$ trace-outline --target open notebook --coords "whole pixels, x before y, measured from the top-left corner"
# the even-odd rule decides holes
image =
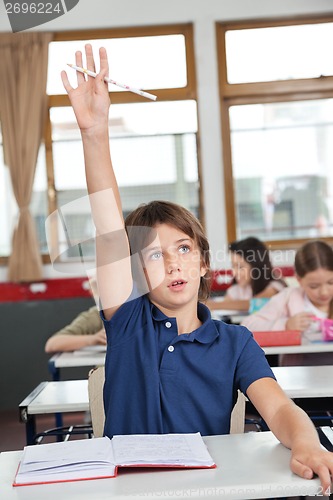
[[[119,467],[155,467],[212,468],[216,467],[199,432],[194,434],[126,435],[114,436],[111,440],[107,437],[59,442],[25,447],[21,461],[12,486],[18,486],[59,482],[115,477]]]

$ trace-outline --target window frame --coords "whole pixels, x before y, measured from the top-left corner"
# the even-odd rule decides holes
[[[67,31],[54,33],[53,42],[61,41],[88,40],[111,38],[124,38],[144,36],[153,36],[179,34],[184,34],[186,54],[187,84],[185,87],[168,89],[145,89],[157,96],[158,102],[184,100],[193,100],[197,101],[197,90],[195,66],[193,25],[190,22],[185,24],[162,25],[154,26],[119,28]],[[63,107],[70,106],[70,101],[67,94],[62,95],[48,95],[47,114],[44,135],[46,168],[47,180],[48,214],[57,210],[57,193],[55,181],[53,155],[52,130],[50,115],[50,109],[56,107]],[[199,115],[198,117],[198,130],[196,134],[197,155],[198,163],[198,211],[200,220],[203,221],[203,200],[201,166],[199,143]],[[136,94],[129,92],[110,92],[110,96],[114,104],[132,103],[143,102],[144,98]],[[44,253],[42,256],[43,263],[50,263],[50,256]],[[49,237],[57,239],[57,235],[54,234]]]
[[[233,84],[228,83],[227,76],[226,44],[225,39],[226,32],[232,30],[292,26],[333,22],[333,16],[322,16],[318,17],[286,18],[271,20],[226,22],[215,22],[218,66],[220,114],[224,184],[225,207],[227,216],[227,239],[229,243],[237,239],[237,225],[231,145],[231,136],[229,114],[229,108],[234,105],[259,104],[324,99],[333,97],[333,76],[322,76],[318,78],[298,79],[279,81],[256,82]],[[284,249],[297,248],[311,238],[296,238],[281,240],[264,240],[270,249]],[[320,237],[332,245],[333,237]]]

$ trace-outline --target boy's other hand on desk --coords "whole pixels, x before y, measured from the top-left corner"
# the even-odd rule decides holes
[[[296,474],[305,479],[312,479],[316,473],[320,479],[321,483],[321,491],[316,494],[319,496],[329,496],[332,492],[333,462],[333,453],[327,451],[322,449],[318,446],[310,449],[307,443],[305,442],[292,449],[291,466],[291,470]]]

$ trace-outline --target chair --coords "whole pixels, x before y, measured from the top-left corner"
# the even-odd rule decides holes
[[[238,391],[238,397],[235,405],[231,414],[230,434],[244,433],[245,419],[245,412],[246,398],[242,392]]]
[[[100,366],[91,370],[90,371],[88,377],[88,390],[89,402],[91,417],[93,432],[94,437],[103,437],[105,416],[104,412],[103,395],[103,388],[105,377],[104,370],[104,366]]]
[[[104,365],[90,370],[88,378],[88,387],[89,401],[92,423],[94,437],[99,437],[103,436],[104,424],[105,419],[103,401],[103,388],[105,376],[104,373]],[[245,413],[245,396],[238,390],[238,398],[231,415],[231,420],[230,433],[244,433]]]

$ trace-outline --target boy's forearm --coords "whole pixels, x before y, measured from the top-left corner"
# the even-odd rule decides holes
[[[82,134],[85,162],[86,178],[87,185],[92,211],[93,217],[98,236],[108,234],[123,228],[123,221],[121,201],[117,181],[113,169],[110,153],[108,131],[104,130],[95,134],[86,135]]]
[[[303,446],[305,442],[307,446],[315,447],[320,446],[318,435],[312,422],[304,411],[293,403],[282,406],[274,416],[269,424],[270,428],[279,440],[288,448],[293,449],[298,446]]]

